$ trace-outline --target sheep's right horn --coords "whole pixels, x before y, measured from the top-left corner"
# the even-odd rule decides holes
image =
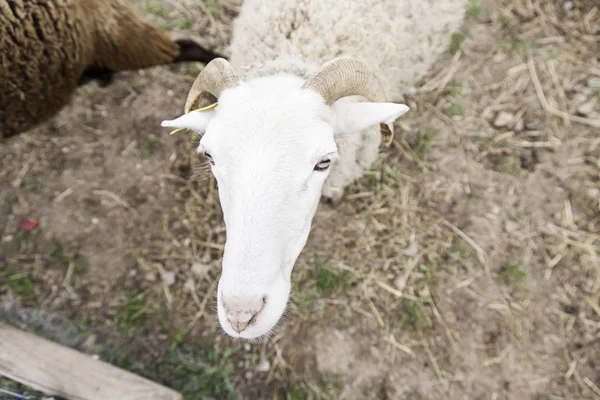
[[[222,58],[215,58],[206,65],[195,80],[188,94],[185,105],[185,114],[197,108],[203,94],[208,94],[218,99],[223,90],[236,86],[239,82],[239,79],[228,61]]]
[[[369,65],[362,61],[353,57],[338,57],[322,65],[320,69],[316,75],[306,80],[302,88],[305,89],[312,89],[321,95],[325,100],[326,104],[331,105],[340,98],[353,95],[359,95],[364,97],[373,102],[383,102],[386,98],[383,86]],[[384,148],[391,144],[393,137],[392,127],[387,124],[383,123],[380,126],[382,145]]]

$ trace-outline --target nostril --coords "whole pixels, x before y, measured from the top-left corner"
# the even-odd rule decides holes
[[[222,296],[223,306],[226,317],[232,329],[239,333],[245,330],[250,325],[255,322],[257,317],[265,306],[267,300],[267,296],[257,297],[251,298],[239,296],[228,296]]]
[[[227,318],[232,327],[236,332],[240,333],[248,327],[254,320],[258,313],[246,312],[240,312],[228,316]]]
[[[247,328],[248,324],[249,326],[250,321],[245,322],[233,321],[230,319],[228,319],[232,327],[236,332],[240,333]]]

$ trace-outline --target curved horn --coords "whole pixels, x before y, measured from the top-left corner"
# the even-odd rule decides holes
[[[314,76],[306,81],[302,87],[304,89],[311,89],[317,92],[324,98],[327,105],[331,105],[340,98],[353,95],[359,95],[364,97],[371,101],[376,102],[385,101],[385,93],[381,83],[369,65],[355,58],[349,57],[338,57],[322,65],[318,73]],[[382,123],[380,127],[382,145],[386,147],[391,144],[393,137],[392,126]]]
[[[228,61],[222,58],[215,58],[207,64],[197,77],[189,91],[185,105],[185,114],[197,108],[199,102],[203,94],[208,94],[218,99],[223,90],[236,86],[239,82],[239,79]]]

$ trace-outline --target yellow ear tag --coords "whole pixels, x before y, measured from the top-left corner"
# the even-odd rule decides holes
[[[208,106],[190,111],[190,113],[195,112],[200,112],[209,110],[216,107],[218,104],[218,102],[217,102]],[[189,129],[187,128],[178,128],[169,133],[171,134],[169,135],[173,135],[181,131]]]
[[[179,128],[175,130],[174,129],[171,133],[170,131],[170,135],[174,135],[174,134],[187,129],[188,128]]]

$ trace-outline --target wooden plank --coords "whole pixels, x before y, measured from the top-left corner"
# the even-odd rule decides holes
[[[88,355],[2,323],[0,323],[0,374],[42,392],[72,400],[181,400],[183,395],[173,390],[102,361],[96,360]]]

